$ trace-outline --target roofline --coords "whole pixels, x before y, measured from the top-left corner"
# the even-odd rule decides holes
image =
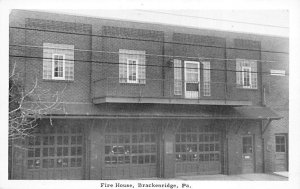
[[[44,115],[41,119],[49,118],[50,119],[204,119],[225,120],[223,119],[230,120],[275,120],[279,120],[283,118],[284,117],[267,117],[263,118],[259,117],[258,118],[238,117],[226,117],[216,116],[217,117],[210,116],[212,117],[206,116],[177,116],[179,115],[171,116],[142,116],[132,115],[134,116],[117,115],[117,114],[113,116],[109,115],[78,115],[68,115],[64,114],[58,115],[60,114],[56,114],[54,115]]]
[[[184,28],[188,29],[199,30],[210,31],[225,32],[229,34],[239,34],[256,36],[275,37],[285,39],[289,39],[289,36],[285,36],[266,34],[260,34],[248,32],[238,32],[225,30],[210,28],[212,29],[206,28],[195,27],[189,26],[184,26],[172,24],[159,23],[155,22],[143,21],[133,20],[125,19],[119,18],[121,19],[110,18],[98,16],[90,16],[81,14],[63,13],[59,12],[55,12],[55,10],[51,11],[52,10],[38,9],[13,9],[12,12],[15,11],[20,11],[37,13],[52,14],[65,15],[70,16],[74,16],[84,18],[88,18],[99,19],[109,21],[120,21],[133,23],[142,24],[148,24],[155,25],[159,27],[163,26],[176,27],[184,29]]]

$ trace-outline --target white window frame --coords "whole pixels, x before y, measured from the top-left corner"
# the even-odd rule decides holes
[[[200,98],[200,81],[201,83],[200,78],[200,62],[196,61],[184,61],[184,88],[185,98]],[[187,89],[186,91],[187,75],[187,64],[197,64],[198,81],[198,92],[197,96],[188,96],[192,94],[193,93],[188,93]]]
[[[252,88],[252,83],[251,80],[252,82],[251,73],[251,67],[247,66],[242,66],[242,79],[241,77],[242,80],[243,88]],[[244,82],[245,74],[246,72],[245,71],[246,69],[250,71],[248,72],[249,74],[249,86],[246,86]]]
[[[275,151],[277,153],[286,153],[287,151],[287,139],[286,135],[282,134],[275,134]],[[278,145],[282,145],[282,143],[278,144],[277,142],[276,144],[276,137],[284,137],[284,148],[285,148],[283,152],[282,151],[278,152],[276,150],[277,150],[276,147]]]
[[[174,69],[173,67],[174,75],[174,95],[182,95],[182,78],[183,80],[182,75],[183,77],[182,72],[182,61],[177,59],[172,60],[174,61]]]
[[[211,96],[211,67],[210,62],[206,61],[202,61],[204,62],[201,62],[203,66],[203,88],[202,86],[203,90],[203,96]]]
[[[139,83],[138,74],[138,66],[139,68],[138,63],[138,59],[134,59],[131,58],[127,59],[127,83]],[[131,61],[135,61],[136,62],[135,66],[136,66],[135,72],[136,70],[136,80],[135,81],[133,80],[129,80],[129,65],[130,67],[129,62]]]
[[[52,54],[52,79],[55,80],[65,80],[65,54]],[[62,56],[63,58],[63,64],[62,68],[63,66],[63,70],[62,72],[63,76],[61,77],[56,77],[54,76],[55,70],[55,59],[54,57],[57,56]]]

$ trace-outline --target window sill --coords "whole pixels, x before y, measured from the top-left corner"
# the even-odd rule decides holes
[[[240,87],[236,87],[237,89],[246,90],[258,90],[258,88],[248,88]]]
[[[72,83],[75,81],[73,80],[65,80],[51,79],[42,79],[42,81],[46,82],[50,82],[63,83]]]
[[[123,83],[119,82],[120,84],[125,85],[146,85],[146,83],[133,83],[121,82]]]

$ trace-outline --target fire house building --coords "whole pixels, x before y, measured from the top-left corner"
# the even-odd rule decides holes
[[[33,134],[22,141],[14,141],[10,155],[10,179],[107,179],[172,178],[181,175],[258,173],[288,170],[288,38],[229,32],[165,25],[67,15],[33,11],[13,10],[10,16],[10,64],[16,63],[16,67],[22,80],[24,91],[29,90],[36,78],[40,89],[46,89],[51,93],[60,93],[59,108],[53,109],[39,120]],[[30,98],[29,102],[49,103],[49,99],[44,99]]]

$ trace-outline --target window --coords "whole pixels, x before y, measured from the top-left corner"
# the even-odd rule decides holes
[[[198,98],[200,86],[200,79],[199,62],[191,61],[185,61],[185,87],[186,97],[193,98]],[[201,93],[205,96],[211,96],[211,69],[210,62],[206,61],[202,61],[204,62],[200,62],[203,66],[203,72],[201,72],[201,73],[203,77],[203,86],[201,89]],[[180,80],[182,79],[181,72],[182,74],[181,67],[181,61],[175,59],[174,62],[174,94],[177,95],[181,95],[182,86],[181,85],[182,81]]]
[[[53,68],[52,73],[52,78],[55,79],[65,79],[64,69],[65,65],[65,58],[64,58],[65,56],[61,54],[53,54],[52,61],[53,61],[52,68]]]
[[[202,62],[203,66],[203,96],[211,96],[210,78],[210,62]]]
[[[247,136],[243,137],[242,141],[243,143],[242,142],[243,146],[243,153],[245,154],[252,153],[252,136]]]
[[[138,70],[138,60],[134,59],[127,59],[127,80],[128,78],[127,82],[130,83],[138,83],[138,74],[137,76]]]
[[[136,83],[145,84],[146,82],[146,78],[145,51],[128,50],[124,49],[120,49],[119,52],[119,82],[122,83]]]
[[[251,86],[251,67],[242,67],[242,79],[243,87],[246,88],[250,88]]]
[[[48,43],[44,43],[43,46],[43,79],[52,80],[74,80],[74,45],[56,44]]]
[[[286,139],[284,135],[277,135],[276,137],[275,135],[276,150],[276,152],[286,152]]]
[[[237,59],[236,62],[236,77],[237,87],[242,88],[257,89],[257,62],[254,60]]]
[[[174,62],[174,95],[182,95],[182,65],[181,60],[175,59]]]

